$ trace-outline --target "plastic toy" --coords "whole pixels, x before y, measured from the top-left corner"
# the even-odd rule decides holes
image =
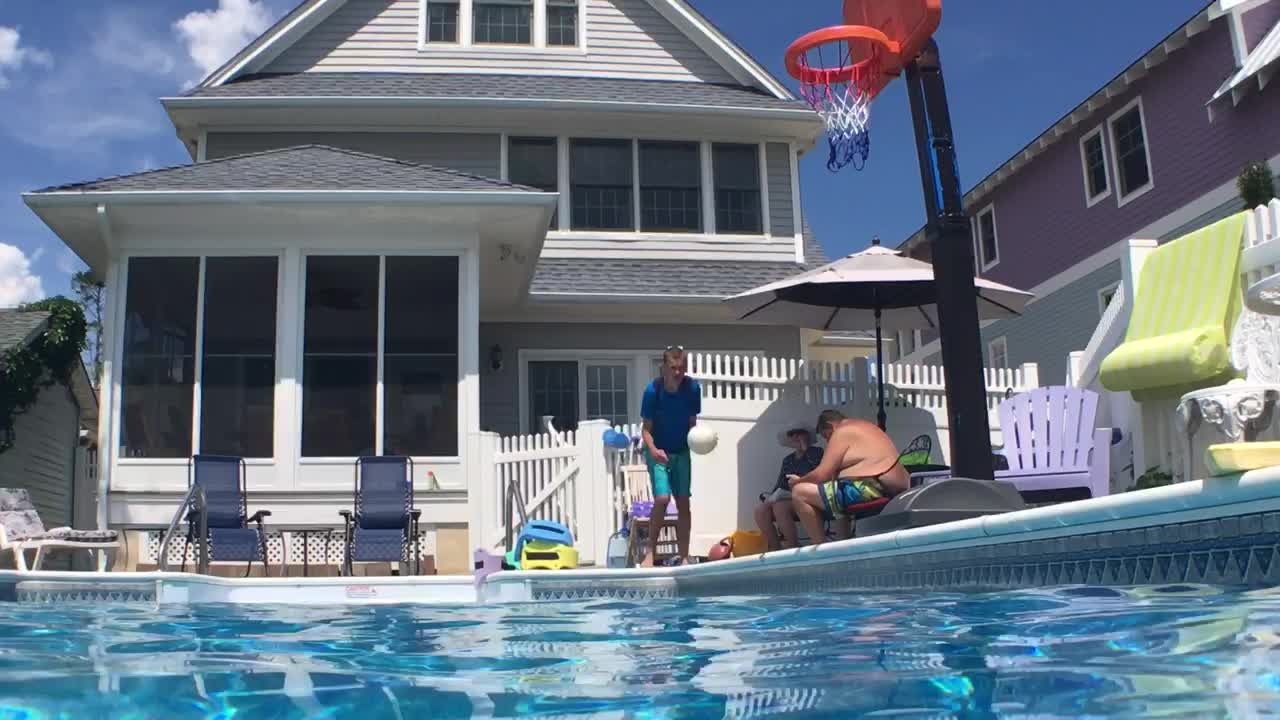
[[[569,545],[543,540],[530,540],[523,545],[520,561],[522,570],[552,570],[575,569],[578,565],[578,553],[576,549]]]
[[[530,520],[522,529],[517,539],[513,552],[514,560],[521,561],[523,557],[523,546],[530,541],[537,540],[561,544],[569,546],[573,546],[573,536],[565,525],[554,521],[538,520]]]

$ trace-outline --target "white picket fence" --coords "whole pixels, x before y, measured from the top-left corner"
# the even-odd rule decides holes
[[[811,427],[821,409],[837,407],[850,417],[876,418],[875,373],[864,358],[848,363],[808,363],[797,359],[750,356],[691,354],[689,368],[702,387],[702,422],[715,428],[720,442],[712,453],[694,456],[693,548],[700,552],[736,528],[751,527],[751,513],[759,493],[771,488],[786,450],[777,442],[778,431],[796,423]],[[508,522],[518,534],[519,516],[505,501],[508,486],[516,486],[525,500],[528,518],[563,522],[573,532],[581,563],[603,563],[609,537],[623,525],[628,508],[622,467],[643,461],[634,447],[607,450],[602,439],[610,424],[601,419],[580,423],[576,432],[504,437],[485,432],[473,436],[471,493],[473,532],[479,533],[479,545],[495,551],[504,545]],[[893,364],[885,366],[887,424],[889,433],[901,448],[920,434],[933,439],[933,462],[948,463],[950,438],[942,367]],[[999,420],[994,408],[1008,395],[1038,386],[1038,367],[1030,364],[1010,369],[985,369],[987,400],[993,443],[999,444]],[[630,438],[640,437],[639,424],[613,428]]]

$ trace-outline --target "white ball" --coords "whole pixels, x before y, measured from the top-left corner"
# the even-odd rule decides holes
[[[714,429],[706,425],[699,424],[694,426],[690,431],[687,439],[689,447],[694,453],[701,454],[708,454],[714,450],[718,442],[718,435]]]

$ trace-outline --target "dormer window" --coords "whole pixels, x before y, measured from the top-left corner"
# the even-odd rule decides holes
[[[473,0],[474,16],[474,44],[487,44],[528,45],[532,40],[531,28],[533,21],[533,0]]]
[[[421,9],[420,28],[420,49],[483,46],[502,46],[506,48],[526,48],[536,50],[563,50],[583,47],[582,35],[585,24],[585,2],[581,0],[419,0]]]

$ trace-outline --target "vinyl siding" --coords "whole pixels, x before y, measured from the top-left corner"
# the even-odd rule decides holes
[[[792,196],[791,169],[791,159],[788,145],[780,143],[767,143],[766,148],[767,178],[769,195],[769,213],[772,236],[794,236],[794,204]]]
[[[500,136],[493,134],[379,132],[258,132],[246,133],[210,132],[205,156],[209,160],[235,155],[305,144],[327,145],[405,161],[431,165],[498,179],[500,172]]]
[[[1251,52],[1280,19],[1280,0],[1270,0],[1272,1],[1246,12],[1241,19],[1244,32],[1245,52]]]
[[[72,491],[75,468],[74,459],[78,443],[78,409],[67,386],[55,385],[42,390],[34,405],[26,412],[18,416],[15,423],[15,445],[0,455],[0,487],[27,489],[46,528],[72,525]]]
[[[418,50],[419,0],[351,0],[266,66],[263,72],[284,73],[315,71],[450,72],[510,72],[734,83],[732,76],[644,0],[587,0],[587,52],[567,51],[502,50],[483,46],[434,50]]]
[[[709,326],[630,324],[538,324],[482,323],[480,327],[480,347],[486,350],[496,345],[502,348],[504,360],[502,369],[494,372],[485,362],[480,375],[481,425],[483,429],[504,434],[517,434],[520,430],[519,405],[519,350],[554,350],[586,349],[591,350],[638,350],[659,353],[670,344],[682,344],[692,351],[703,348],[709,351],[761,351],[773,356],[800,357],[800,331],[794,328],[746,328],[731,325]]]

